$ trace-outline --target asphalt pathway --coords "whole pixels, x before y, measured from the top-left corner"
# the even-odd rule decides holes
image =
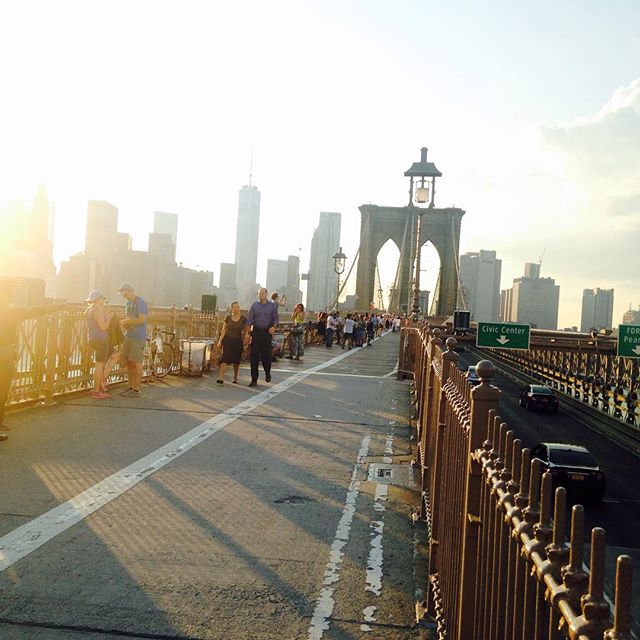
[[[309,348],[302,362],[282,360],[273,368],[273,382],[250,389],[248,370],[243,367],[239,384],[216,385],[217,373],[190,379],[172,377],[144,387],[140,398],[113,397],[98,403],[83,395],[69,398],[52,407],[35,408],[13,415],[11,437],[0,448],[0,639],[133,638],[208,639],[264,638],[405,639],[417,637],[413,628],[416,587],[413,573],[414,533],[409,516],[418,498],[410,482],[378,478],[372,463],[393,468],[393,478],[410,478],[409,383],[394,378],[399,336],[390,333],[366,349]]]

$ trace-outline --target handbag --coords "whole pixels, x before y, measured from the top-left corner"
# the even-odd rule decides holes
[[[116,316],[112,316],[109,323],[108,330],[108,336],[109,342],[111,346],[118,346],[123,342],[124,336],[121,326],[120,321]]]

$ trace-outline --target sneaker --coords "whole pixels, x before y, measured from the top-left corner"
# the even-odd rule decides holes
[[[110,398],[110,395],[106,393],[100,391],[98,392],[94,392],[91,394],[91,398],[96,399],[105,399]]]
[[[267,383],[271,382],[271,376],[270,374],[266,374],[265,377],[265,379]]]
[[[293,356],[289,355],[290,356],[286,356],[286,359],[291,359],[289,360],[293,359]]]
[[[120,396],[125,397],[139,397],[141,391],[137,390],[132,389],[134,388],[130,388],[125,391],[119,394]]]

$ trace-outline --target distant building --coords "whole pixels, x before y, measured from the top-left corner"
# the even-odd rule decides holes
[[[12,202],[0,211],[0,236],[3,242],[3,249],[0,253],[0,275],[22,278],[36,278],[45,281],[46,295],[50,296],[54,294],[56,272],[52,257],[53,251],[53,228],[54,208],[48,199],[42,184],[38,189],[30,209],[20,202]]]
[[[114,253],[131,250],[131,238],[129,234],[117,232],[118,221],[118,208],[105,201],[89,200],[88,205],[86,222],[85,255],[92,259],[109,259]]]
[[[459,307],[470,311],[473,319],[480,322],[490,322],[497,321],[500,313],[500,294],[501,260],[496,258],[496,251],[490,251],[482,250],[478,252],[470,252],[463,254],[460,258],[460,281],[463,300],[459,300]]]
[[[514,279],[512,289],[503,290],[501,294],[501,321],[529,324],[534,328],[553,330],[557,329],[559,302],[559,287],[552,278],[540,278],[540,264],[525,263],[524,277]]]
[[[605,289],[583,289],[580,331],[584,333],[594,330],[612,329],[613,315],[614,289]]]
[[[288,264],[286,260],[268,259],[267,262],[266,287],[269,293],[277,292],[281,295],[286,294],[287,280],[287,272]]]
[[[236,274],[236,265],[233,263],[220,263],[220,271],[219,286],[217,291],[218,299],[218,309],[226,309],[230,306],[232,302],[237,301]]]
[[[241,307],[247,308],[256,297],[256,286],[257,264],[260,212],[260,193],[256,186],[243,186],[239,193],[238,212],[236,232],[235,262],[236,268],[236,284],[238,296]]]
[[[189,304],[196,308],[200,308],[203,294],[210,294],[214,292],[212,272],[189,269],[175,263],[175,241],[177,229],[168,228],[166,232],[155,231],[149,234],[149,251],[132,251],[129,234],[117,233],[118,219],[118,209],[109,202],[90,200],[87,211],[87,232],[84,252],[73,256],[62,263],[57,280],[57,296],[73,302],[83,301],[90,290],[101,289],[109,299],[117,300],[116,292],[120,284],[125,281],[130,282],[151,306],[170,306],[174,304],[179,307]],[[165,219],[173,224],[173,217]],[[167,217],[176,214],[162,214]]]
[[[292,311],[296,304],[302,302],[302,292],[300,289],[300,261],[299,257],[290,255],[287,260],[287,267],[286,292],[287,300],[286,309]]]
[[[162,212],[156,211],[154,214],[154,225],[153,229],[154,233],[165,233],[171,235],[173,243],[177,245],[178,219],[178,215],[174,213]]]
[[[635,310],[630,307],[624,314],[623,317],[622,324],[640,325],[640,309]]]
[[[173,248],[173,252],[171,256],[171,261],[175,261],[176,255],[178,224],[178,214],[156,211],[154,214],[154,221],[153,234],[168,234],[172,238],[170,243],[165,240],[161,242],[167,252],[171,245]],[[151,237],[149,251],[151,252]]]
[[[302,293],[300,290],[299,256],[288,256],[287,260],[268,259],[267,267],[266,286],[270,294],[276,292],[282,297],[286,295],[286,305],[281,309],[291,311],[296,304],[302,301]]]
[[[321,212],[318,226],[314,231],[311,246],[307,294],[307,309],[315,311],[323,310],[334,305],[336,300],[337,275],[335,274],[333,257],[339,249],[340,244],[341,214],[337,212]]]

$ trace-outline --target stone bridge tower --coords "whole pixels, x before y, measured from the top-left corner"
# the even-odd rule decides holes
[[[437,301],[436,316],[451,316],[457,304],[459,243],[461,220],[466,211],[456,208],[419,208],[412,205],[401,207],[386,207],[375,205],[363,205],[358,208],[361,213],[361,235],[362,239],[357,268],[356,293],[358,297],[357,308],[365,311],[374,299],[374,289],[375,267],[378,254],[383,245],[390,239],[394,241],[400,252],[400,269],[399,294],[400,308],[410,311],[411,295],[409,283],[412,258],[412,248],[416,244],[413,235],[415,226],[415,216],[421,215],[420,247],[430,241],[440,256],[440,273],[438,289],[434,294]]]

